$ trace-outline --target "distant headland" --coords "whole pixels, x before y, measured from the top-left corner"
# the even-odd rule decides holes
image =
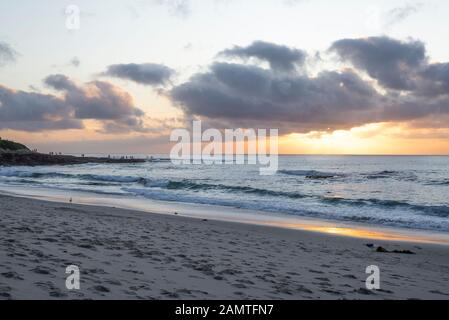
[[[0,139],[0,165],[13,166],[29,166],[52,165],[69,165],[91,163],[141,163],[146,161],[142,159],[135,159],[127,157],[120,158],[102,157],[85,157],[83,156],[79,157],[70,155],[54,154],[53,153],[45,154],[30,150],[28,147],[23,144],[7,140]]]

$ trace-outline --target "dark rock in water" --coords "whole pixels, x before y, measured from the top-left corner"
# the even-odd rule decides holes
[[[391,252],[395,253],[404,254],[415,254],[415,253],[409,250],[394,250]]]
[[[305,179],[330,179],[335,177],[332,175],[309,175],[305,177],[307,178]]]
[[[390,251],[380,246],[376,249],[376,252],[386,253],[390,253],[405,254],[415,254],[415,253],[409,250],[396,250]]]
[[[52,165],[70,165],[92,163],[122,163],[126,164],[133,163],[142,163],[146,161],[142,159],[136,159],[124,158],[120,159],[89,157],[79,157],[67,155],[53,155],[34,152],[7,152],[3,153],[0,153],[0,165],[15,166],[29,166]]]
[[[373,248],[374,246],[374,244],[367,244],[365,245],[369,248]]]

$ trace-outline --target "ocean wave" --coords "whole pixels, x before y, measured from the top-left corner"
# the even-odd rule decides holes
[[[247,186],[236,186],[220,184],[197,183],[187,180],[182,181],[168,181],[165,187],[168,189],[177,190],[177,189],[192,190],[212,190],[210,189],[218,190],[234,192],[239,192],[247,194],[254,194],[262,196],[285,197],[295,199],[304,198],[305,195],[295,192],[276,191],[272,190],[266,189],[255,188]]]
[[[401,181],[416,181],[417,177],[415,173],[407,171],[399,171],[383,170],[385,171],[374,172],[370,173],[362,174],[362,176],[368,179],[388,179],[392,178]]]
[[[144,186],[148,188],[160,188],[172,190],[186,190],[195,191],[220,190],[226,192],[233,192],[238,193],[253,194],[261,196],[284,197],[293,199],[297,199],[305,197],[304,195],[294,192],[277,191],[266,189],[255,188],[247,186],[241,186],[218,184],[200,183],[189,180],[181,180],[181,181],[162,179],[154,179],[132,176],[105,175],[91,174],[72,174],[48,172],[7,171],[9,172],[0,172],[0,175],[11,177],[30,178],[40,179],[49,178],[61,178],[82,180],[88,182],[78,183],[81,185],[104,186],[121,184],[122,183],[136,183]],[[27,183],[32,183],[32,180],[28,180]]]
[[[75,179],[95,181],[110,182],[119,182],[128,183],[139,182],[144,183],[144,178],[132,176],[105,175],[91,174],[72,174],[68,173],[48,172],[36,172],[20,170],[6,170],[2,169],[4,170],[0,170],[0,176],[7,177],[32,178],[36,179],[55,178]]]
[[[369,213],[361,215],[354,214],[354,212],[345,210],[338,213],[334,210],[330,211],[310,210],[300,207],[280,210],[273,202],[259,201],[252,201],[248,199],[235,200],[209,197],[203,194],[196,195],[187,193],[173,193],[162,190],[145,188],[128,188],[124,187],[123,191],[128,192],[136,196],[141,196],[149,199],[176,202],[202,204],[224,206],[243,209],[256,210],[279,213],[280,212],[297,216],[319,218],[360,223],[367,223],[388,226],[410,228],[417,229],[445,231],[449,230],[449,224],[438,220],[434,221],[427,215],[418,215],[406,217],[403,214],[398,216],[394,215],[389,216]],[[385,201],[384,205],[392,205],[390,201]],[[444,217],[444,215],[436,214],[439,218]],[[446,211],[449,208],[438,208]],[[427,207],[428,211],[433,208]],[[433,210],[433,214],[437,213]]]
[[[0,176],[5,177],[10,177],[29,178],[38,178],[45,175],[45,173],[31,172],[33,171],[17,170],[7,167],[3,168],[0,168]]]
[[[449,180],[433,180],[426,182],[425,185],[434,186],[449,186]]]
[[[337,197],[323,197],[323,201],[328,203],[341,204],[345,204],[353,206],[372,206],[381,207],[385,209],[402,208],[412,210],[417,213],[428,216],[433,216],[447,218],[445,217],[449,217],[449,206],[441,205],[421,205],[411,204],[407,202],[393,200],[371,199],[349,199]]]
[[[215,205],[222,206],[239,207],[239,204],[233,200],[218,199],[214,198],[210,198],[206,196],[194,195],[183,193],[175,193],[167,192],[167,190],[154,189],[144,188],[137,188],[123,187],[122,191],[126,192],[135,196],[142,196],[142,197],[154,200],[158,200],[175,202],[188,203]]]
[[[308,179],[327,179],[332,178],[341,177],[344,175],[339,173],[334,173],[322,172],[314,170],[279,170],[279,173],[286,175],[298,176],[302,176]]]
[[[390,178],[394,176],[396,176],[400,174],[398,171],[393,171],[385,170],[383,171],[375,172],[364,174],[362,175],[369,179],[379,179]]]
[[[398,171],[386,170],[367,173],[344,173],[326,172],[314,170],[279,170],[280,174],[303,177],[306,179],[313,179],[317,180],[322,179],[324,180],[329,179],[333,179],[347,177],[351,177],[355,178],[359,177],[363,179],[368,179],[372,180],[379,179],[395,179],[401,181],[416,181],[417,177],[415,173],[406,171]]]
[[[146,160],[148,161],[146,162],[152,162],[156,163],[161,162],[166,163],[164,162],[169,162],[173,161],[169,158],[150,158]]]
[[[26,184],[41,184],[41,182],[38,182],[34,180],[26,179],[20,179],[15,182]]]
[[[129,195],[129,193],[123,192],[106,191],[95,189],[90,189],[74,187],[59,187],[56,189],[60,190],[71,191],[79,192],[83,192],[97,194],[101,195],[118,196]]]
[[[139,182],[146,187],[153,188],[159,188],[171,190],[184,190],[197,191],[218,190],[228,192],[242,193],[249,194],[253,194],[262,196],[285,197],[293,199],[297,199],[306,197],[305,195],[295,192],[290,192],[278,191],[266,189],[255,188],[247,186],[240,186],[219,184],[205,183],[200,183],[189,180],[183,180],[179,181],[173,180],[167,180],[163,179],[159,180],[144,179]]]
[[[80,174],[82,175],[77,175],[74,177],[79,178],[85,180],[90,180],[108,182],[115,182],[132,183],[139,182],[144,183],[142,182],[146,179],[145,178],[132,176],[128,176],[106,175],[84,174]]]
[[[42,178],[55,178],[53,177],[69,178],[74,176],[76,175],[54,172],[36,172],[23,170],[19,170],[8,168],[1,168],[0,171],[0,176],[5,177],[31,178],[37,179]]]

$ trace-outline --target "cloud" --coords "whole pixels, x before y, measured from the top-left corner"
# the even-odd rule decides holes
[[[372,111],[381,102],[382,98],[371,86],[351,71],[335,72],[326,71],[315,77],[298,75],[294,76],[280,76],[272,70],[267,70],[254,66],[224,63],[215,63],[209,72],[195,75],[188,82],[176,87],[170,92],[170,96],[174,103],[182,108],[187,115],[192,116],[203,117],[218,124],[218,120],[222,120],[222,126],[241,127],[280,127],[285,132],[306,132],[312,130],[322,130],[342,128],[347,128],[364,123],[373,115]]]
[[[65,103],[63,99],[50,95],[21,91],[16,91],[0,85],[0,129],[10,129],[26,131],[34,131],[64,129],[79,129],[83,128],[82,122],[74,118],[73,119],[71,107]]]
[[[186,118],[199,118],[207,122],[209,126],[220,128],[280,128],[282,133],[302,133],[314,131],[331,131],[339,129],[346,129],[370,123],[412,121],[432,116],[440,117],[449,114],[449,63],[429,64],[424,45],[421,41],[401,41],[385,37],[362,39],[345,39],[334,42],[330,49],[337,53],[343,62],[350,64],[338,71],[326,70],[312,76],[301,70],[285,73],[279,73],[277,65],[267,69],[249,64],[224,63],[214,62],[207,71],[194,74],[188,81],[172,88],[167,94],[173,103],[184,111]],[[373,85],[376,80],[378,86]]]
[[[120,78],[123,79],[131,80],[137,83],[145,85],[164,85],[169,82],[170,79],[173,75],[175,71],[164,65],[150,63],[138,64],[133,63],[129,64],[116,64],[108,66],[106,71],[102,75]]]
[[[74,57],[70,60],[69,64],[74,67],[79,67],[81,63],[80,59],[78,57]]]
[[[182,17],[187,17],[190,13],[190,1],[188,0],[154,0],[156,4],[161,5],[163,5],[167,7],[170,13],[170,14]]]
[[[379,84],[387,88],[398,90],[413,90],[415,87],[413,75],[421,66],[427,62],[425,46],[421,41],[410,40],[406,42],[400,41],[386,37],[371,37],[362,39],[344,39],[334,42],[330,50],[336,52],[342,61],[352,63],[357,69],[365,71],[373,78],[379,81]]]
[[[145,113],[135,106],[131,95],[122,89],[110,83],[102,81],[94,81],[79,85],[64,75],[57,74],[49,76],[43,80],[46,85],[60,92],[62,95],[54,95],[12,90],[0,85],[0,128],[27,131],[58,130],[63,129],[84,129],[83,120],[96,120],[103,124],[103,132],[121,132],[128,131],[145,132],[149,130],[144,123]]]
[[[44,80],[44,83],[48,86],[56,90],[64,90],[68,91],[73,90],[77,90],[78,88],[76,84],[66,76],[61,74],[53,74],[55,75],[51,75],[47,76]]]
[[[297,49],[262,41],[256,41],[246,47],[235,46],[231,49],[227,49],[219,53],[219,55],[229,57],[237,57],[246,59],[253,58],[268,62],[271,68],[275,70],[286,71],[294,71],[296,68],[304,63],[306,56],[305,52]]]
[[[399,40],[386,37],[372,37],[360,39],[342,39],[334,42],[330,48],[343,63],[340,70],[324,70],[316,74],[307,73],[304,51],[286,46],[267,43],[261,46],[253,44],[247,47],[235,47],[221,52],[222,56],[244,58],[242,62],[214,62],[206,69],[193,75],[185,82],[174,85],[169,80],[174,71],[162,65],[148,64],[125,64],[109,66],[104,74],[130,80],[144,84],[165,86],[160,91],[170,99],[174,105],[183,111],[185,120],[202,119],[205,126],[219,128],[279,128],[282,133],[295,133],[320,132],[347,129],[372,123],[414,123],[418,126],[431,123],[441,126],[441,122],[428,119],[447,119],[449,115],[449,62],[430,63],[424,44],[417,40]],[[84,120],[93,119],[103,124],[103,131],[108,133],[129,132],[156,133],[162,131],[167,132],[173,126],[168,122],[159,123],[152,121],[136,106],[130,94],[119,87],[105,81],[93,81],[81,84],[64,75],[49,75],[44,81],[46,85],[57,91],[57,95],[46,95],[35,92],[14,91],[5,87],[0,87],[0,127],[31,131],[48,130],[67,128],[82,128]],[[270,68],[249,63],[248,58],[255,58],[268,62]],[[323,59],[316,59],[317,64],[329,65]]]
[[[431,96],[449,94],[449,63],[434,63],[426,66],[421,70],[418,76],[420,77],[420,85],[419,92],[424,95]]]
[[[294,6],[304,2],[306,2],[309,0],[284,0],[283,3],[288,6]]]
[[[140,19],[145,17],[147,12],[154,9],[154,6],[158,6],[167,9],[168,13],[173,16],[180,18],[185,18],[189,16],[191,12],[191,0],[134,0],[132,1],[128,1],[126,7],[132,17],[136,19]]]
[[[9,44],[0,41],[0,66],[1,66],[8,63],[15,62],[18,55],[18,54]]]
[[[114,127],[116,132],[119,128],[123,130],[128,129],[132,129],[138,131],[143,131],[144,129],[142,118],[144,115],[143,111],[134,106],[133,99],[130,94],[119,87],[107,82],[101,81],[96,81],[88,82],[83,87],[76,84],[66,76],[58,74],[48,76],[44,81],[45,84],[55,89],[64,93],[64,99],[66,104],[72,106],[75,118],[80,119],[112,120],[104,124],[106,129]]]
[[[386,37],[373,37],[361,39],[345,39],[334,42],[330,50],[336,52],[342,61],[350,63],[359,70],[367,72],[369,76],[378,81],[379,84],[386,89],[391,90],[406,91],[417,96],[424,96],[445,95],[449,93],[449,63],[436,63],[430,64],[426,52],[424,44],[420,41],[413,40],[401,41]]]
[[[410,16],[418,12],[423,7],[423,3],[418,3],[414,4],[407,4],[403,6],[394,8],[388,11],[385,16],[385,27],[389,27],[400,22],[404,20]]]

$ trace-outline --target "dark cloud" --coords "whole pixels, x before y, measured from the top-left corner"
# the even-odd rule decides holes
[[[266,43],[262,46],[254,45],[244,48],[236,47],[222,52],[225,56],[253,57],[267,61],[271,68],[266,68],[246,63],[213,63],[207,70],[194,74],[185,82],[167,89],[161,89],[175,105],[183,110],[185,119],[203,119],[206,127],[225,128],[279,128],[282,133],[321,131],[344,129],[375,122],[402,122],[422,124],[424,119],[447,119],[449,115],[449,62],[429,63],[424,44],[416,40],[401,41],[386,37],[374,37],[362,39],[345,39],[334,42],[330,48],[346,64],[340,71],[326,70],[310,75],[304,65],[305,54],[301,50]],[[135,106],[132,97],[124,90],[108,82],[96,81],[80,84],[63,75],[50,75],[45,80],[46,85],[58,91],[58,95],[45,95],[39,93],[16,91],[0,86],[0,127],[32,131],[61,128],[80,128],[86,118],[101,121],[105,132],[135,131],[148,133],[167,132],[167,124],[155,124],[148,128],[148,119],[140,109]],[[156,67],[142,67],[147,65],[130,64],[110,66],[105,73],[144,84],[163,85],[167,83],[173,71],[166,74]]]
[[[362,39],[344,39],[334,42],[330,50],[336,52],[343,61],[350,62],[357,68],[365,71],[373,78],[379,81],[382,86],[397,90],[413,90],[415,86],[413,75],[422,65],[427,63],[425,46],[422,42],[411,40],[404,42],[386,37],[371,37]]]
[[[385,37],[373,37],[364,39],[345,39],[337,41],[332,45],[331,50],[337,52],[341,59],[352,63],[354,67],[365,72],[387,90],[394,90],[405,91],[414,96],[424,96],[428,97],[449,94],[449,63],[438,63],[430,64],[426,55],[426,50],[424,44],[419,41],[410,40],[405,42]]]
[[[87,83],[83,86],[79,86],[64,75],[51,75],[44,79],[45,84],[64,93],[64,101],[73,108],[74,117],[78,119],[112,120],[105,123],[105,128],[119,128],[123,129],[127,128],[139,131],[144,130],[142,118],[144,115],[143,111],[135,107],[131,95],[119,87],[107,82],[101,81],[94,81]]]
[[[64,100],[54,96],[37,93],[33,93],[22,91],[15,91],[0,85],[0,129],[11,129],[27,131],[56,130],[54,129],[78,129],[83,128],[82,122],[72,117],[72,110],[70,106],[66,104]]]
[[[420,78],[420,92],[424,95],[432,96],[433,95],[443,95],[449,93],[449,63],[437,63],[431,64],[423,68],[419,74]]]
[[[220,55],[229,57],[252,58],[256,58],[260,60],[268,62],[271,68],[275,70],[286,71],[294,71],[296,67],[303,64],[307,55],[304,51],[289,47],[261,41],[256,41],[246,47],[234,46],[233,48],[222,51]]]
[[[449,63],[429,64],[424,45],[418,41],[403,42],[385,37],[363,39],[346,39],[335,42],[331,49],[337,52],[343,60],[351,63],[355,69],[344,69],[340,71],[323,71],[314,76],[301,72],[278,73],[276,69],[266,69],[247,64],[215,63],[207,71],[193,75],[188,81],[175,87],[169,92],[169,96],[175,104],[183,110],[187,118],[199,118],[207,121],[209,126],[220,128],[248,127],[253,128],[280,128],[283,133],[345,129],[369,123],[411,121],[428,117],[449,115]],[[361,78],[359,70],[366,72],[372,79]],[[377,81],[382,90],[373,85],[373,79]]]
[[[44,82],[47,86],[51,87],[56,90],[64,90],[69,91],[74,90],[78,90],[78,88],[76,84],[66,76],[61,74],[53,74],[55,75],[50,75],[45,78]]]
[[[210,72],[196,75],[188,82],[174,88],[170,94],[172,100],[184,110],[187,115],[203,117],[213,121],[221,120],[227,125],[242,127],[258,127],[268,124],[272,127],[281,127],[284,131],[301,132],[318,129],[323,130],[339,128],[344,128],[363,123],[373,116],[373,111],[383,98],[367,83],[351,71],[337,72],[324,72],[315,77],[301,76],[280,76],[271,70],[265,70],[259,67],[235,64],[221,63],[216,63],[211,68]]]
[[[133,63],[129,64],[117,64],[108,66],[107,70],[103,74],[103,75],[125,79],[131,80],[137,83],[147,85],[163,85],[167,83],[170,79],[174,73],[174,71],[168,67],[160,64],[147,63],[143,64],[136,64]]]
[[[18,54],[9,44],[0,41],[0,66],[6,64],[6,63],[15,62],[18,55]]]
[[[148,131],[144,124],[144,112],[135,106],[132,97],[124,90],[107,82],[99,81],[93,81],[80,86],[64,75],[50,75],[43,81],[46,85],[62,93],[62,96],[40,94],[32,92],[16,91],[0,85],[0,128],[6,128],[25,131],[33,131],[67,129],[78,129],[83,128],[83,120],[97,120],[102,123],[105,132],[132,131]]]

